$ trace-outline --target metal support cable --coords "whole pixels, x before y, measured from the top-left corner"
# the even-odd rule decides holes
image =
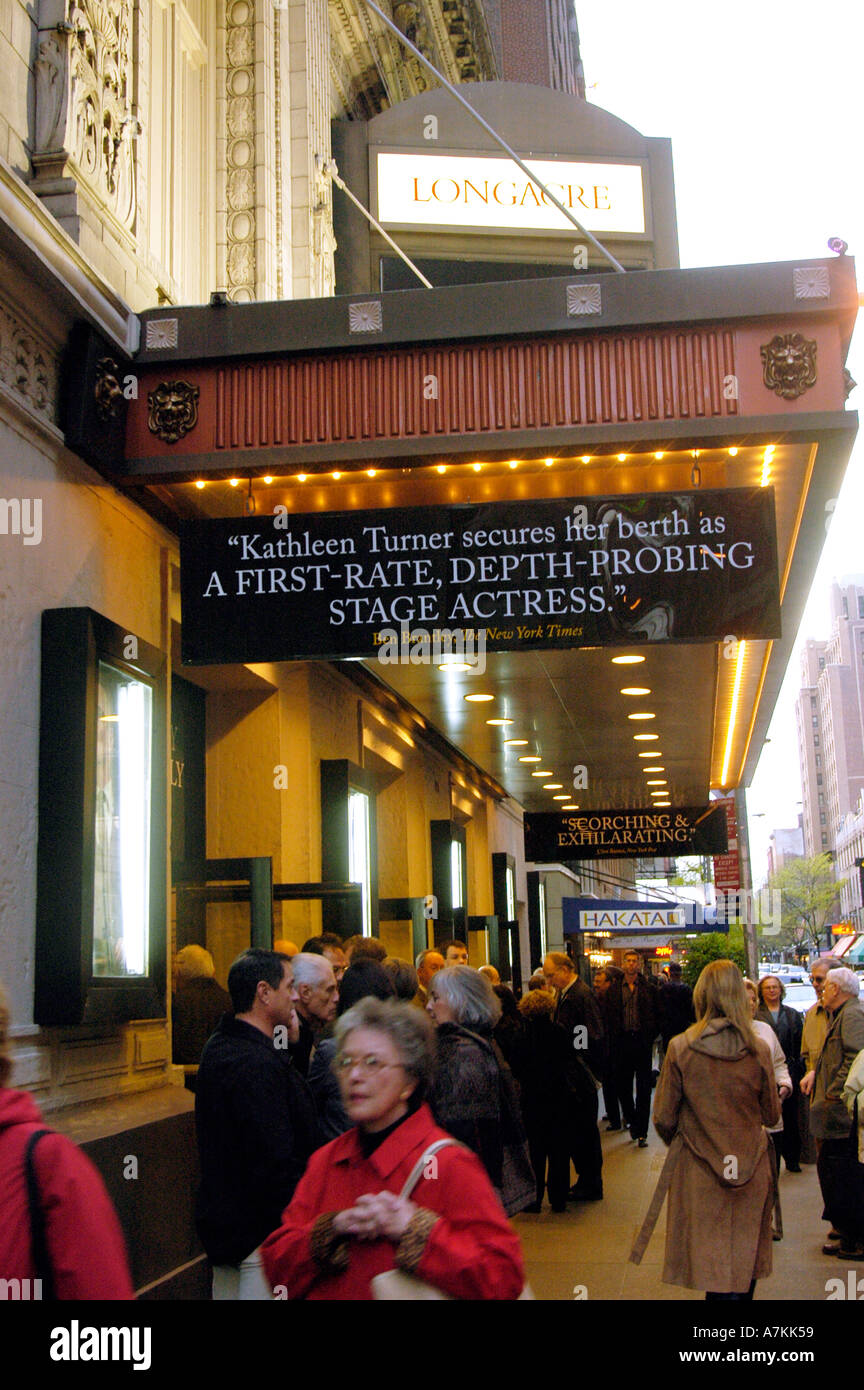
[[[620,263],[579,221],[572,212],[561,203],[485,119],[477,112],[460,92],[402,32],[390,17],[386,15],[373,0],[362,0],[397,37],[402,44],[425,66],[507,154],[542,193],[612,266],[615,271],[626,274],[625,269]]]
[[[332,159],[321,163],[321,172],[332,179],[333,183],[344,193],[399,256],[417,276],[426,288],[433,288],[431,283],[408,256],[401,249],[358,198],[354,194],[339,174],[337,165]]]

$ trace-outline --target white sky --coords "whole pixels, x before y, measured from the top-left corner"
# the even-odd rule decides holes
[[[827,238],[839,236],[864,259],[864,3],[850,0],[816,6],[807,0],[597,0],[575,0],[588,99],[630,123],[645,135],[670,137],[673,149],[681,265],[689,267],[828,257]],[[828,636],[828,588],[833,577],[864,572],[864,443],[858,438],[841,492],[762,758],[748,796],[754,882],[766,873],[768,836],[775,827],[795,825],[801,796],[793,704],[798,685],[798,646],[804,638]],[[859,385],[848,404],[864,415],[864,325],[859,324],[846,365]],[[857,277],[864,283],[863,259]]]

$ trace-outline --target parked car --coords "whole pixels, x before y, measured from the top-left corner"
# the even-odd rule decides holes
[[[783,1002],[788,1006],[804,1014],[817,999],[816,992],[808,980],[783,981],[786,991]]]

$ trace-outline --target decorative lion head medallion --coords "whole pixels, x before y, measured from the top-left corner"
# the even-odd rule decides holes
[[[765,386],[773,391],[784,399],[793,400],[800,396],[817,382],[816,359],[817,343],[806,339],[798,332],[776,335],[770,342],[759,349],[763,363],[763,377]]]
[[[148,426],[151,432],[168,443],[178,442],[197,425],[200,388],[187,382],[176,380],[162,382],[152,391],[148,392]]]
[[[96,412],[98,419],[104,422],[117,418],[123,404],[123,392],[119,378],[117,362],[111,356],[105,356],[98,361],[96,368],[96,379],[93,393],[96,404]]]

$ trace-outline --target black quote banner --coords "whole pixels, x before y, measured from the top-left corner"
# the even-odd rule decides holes
[[[183,522],[181,533],[182,657],[189,664],[376,656],[385,661],[408,660],[404,640],[434,642],[436,633],[482,634],[486,651],[503,651],[659,642],[771,638],[781,635],[773,489],[750,488],[601,498],[596,497],[328,513],[288,513],[283,506],[267,516]]]
[[[524,819],[525,858],[530,862],[579,861],[611,857],[669,857],[726,853],[728,848],[725,807],[719,803],[702,807],[619,809],[578,812],[526,813]]]

